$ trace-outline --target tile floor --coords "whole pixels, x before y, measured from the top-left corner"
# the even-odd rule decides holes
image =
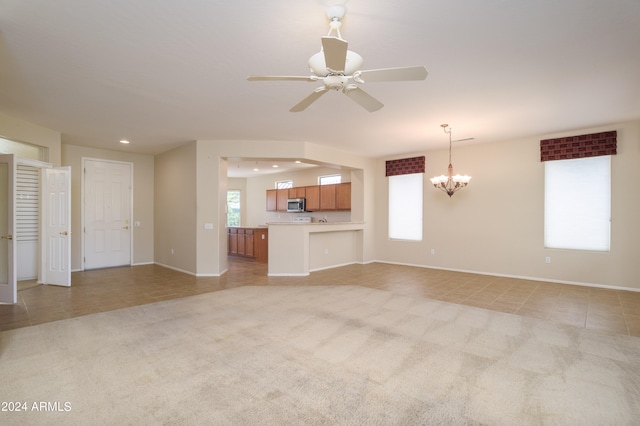
[[[71,288],[37,285],[33,282],[20,282],[17,305],[0,305],[0,330],[13,329],[73,317],[247,285],[269,286],[292,285],[359,285],[392,291],[406,295],[424,297],[519,315],[544,319],[574,326],[636,336],[640,336],[640,292],[620,291],[535,281],[376,263],[364,265],[354,265],[314,272],[307,277],[267,277],[267,264],[231,258],[228,272],[221,277],[196,277],[156,265],[146,265],[77,272],[72,273],[72,284]]]

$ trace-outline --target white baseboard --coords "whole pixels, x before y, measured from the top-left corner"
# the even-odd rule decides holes
[[[596,283],[590,283],[562,280],[557,280],[548,278],[524,276],[516,275],[495,273],[479,271],[450,268],[446,268],[427,265],[414,264],[406,263],[385,261],[377,260],[369,263],[381,263],[415,267],[428,269],[432,269],[466,273],[501,277],[535,281],[548,282],[571,285],[614,290],[630,291],[635,292],[640,292],[640,289],[627,287],[613,286]]]

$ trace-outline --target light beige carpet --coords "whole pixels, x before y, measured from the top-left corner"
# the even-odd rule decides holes
[[[499,425],[637,425],[640,418],[640,338],[603,334],[522,317],[355,286],[338,287],[245,287],[70,319],[0,333],[0,398],[6,411],[0,412],[1,424],[92,424],[349,425],[476,424]],[[17,402],[27,411],[15,412]]]

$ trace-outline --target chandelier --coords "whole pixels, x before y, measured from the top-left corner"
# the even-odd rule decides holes
[[[448,129],[448,124],[442,124],[441,126],[445,133],[449,135],[449,157],[448,176],[443,175],[434,177],[430,179],[434,187],[442,190],[447,193],[450,198],[456,191],[457,191],[467,186],[471,178],[471,176],[457,174],[453,176],[453,168],[451,160],[451,148],[452,144],[451,137],[451,129]]]

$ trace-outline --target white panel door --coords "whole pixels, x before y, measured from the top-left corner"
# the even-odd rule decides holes
[[[91,269],[127,265],[131,265],[131,229],[130,225],[131,209],[131,164],[127,163],[93,160],[85,160],[84,191],[84,269]]]
[[[43,169],[43,203],[44,221],[43,232],[44,238],[43,247],[45,252],[43,256],[45,260],[44,265],[43,283],[65,286],[71,286],[71,267],[70,263],[71,249],[70,237],[71,231],[71,200],[70,167]]]
[[[16,304],[17,300],[16,257],[16,247],[13,237],[16,233],[14,220],[15,214],[14,196],[15,184],[15,163],[13,155],[0,155],[0,303]]]

